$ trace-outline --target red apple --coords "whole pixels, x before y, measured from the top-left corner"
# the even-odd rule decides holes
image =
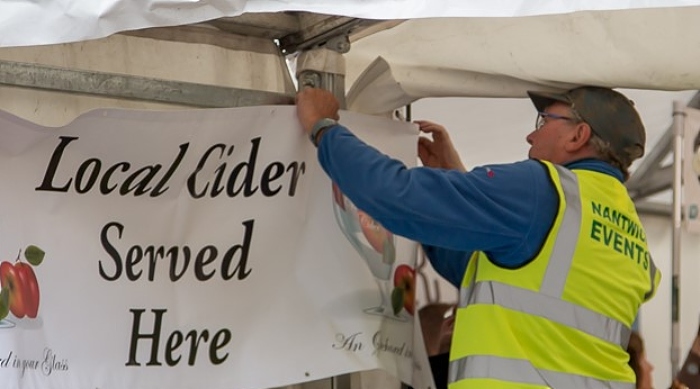
[[[12,263],[5,261],[0,264],[0,281],[3,287],[9,291],[9,307],[14,316],[18,318],[22,318],[26,315],[23,286],[20,280],[17,270]]]
[[[415,290],[416,288],[415,271],[410,265],[402,264],[397,266],[394,275],[394,286],[403,290],[403,307],[409,314],[413,315],[415,306]]]
[[[22,262],[15,263],[15,268],[20,276],[21,281],[24,287],[25,314],[30,318],[36,318],[38,313],[40,298],[38,282],[35,274],[32,268],[29,264]]]
[[[22,262],[13,263],[6,261],[0,264],[0,282],[3,288],[7,288],[9,295],[9,308],[13,315],[22,319],[25,315],[31,318],[35,318],[38,312],[39,302],[39,289],[36,277],[30,265]]]
[[[392,238],[392,234],[363,211],[358,210],[358,217],[363,234],[373,249],[380,254],[384,252],[385,242]]]

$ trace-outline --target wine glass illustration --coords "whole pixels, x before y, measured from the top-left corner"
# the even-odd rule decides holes
[[[1,321],[0,319],[0,329],[7,328],[11,328],[15,327],[15,324],[13,322],[6,319],[2,319]]]
[[[340,190],[334,182],[332,186],[334,215],[339,226],[346,238],[365,261],[378,286],[381,300],[378,306],[365,309],[364,312],[375,315],[380,315],[399,320],[405,320],[405,318],[394,314],[390,298],[392,285],[391,276],[396,257],[395,241],[394,235],[375,221],[367,214],[355,206]]]

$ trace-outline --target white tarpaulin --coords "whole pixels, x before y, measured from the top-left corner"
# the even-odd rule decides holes
[[[584,84],[633,89],[670,90],[700,90],[700,22],[700,0],[597,1],[535,2],[522,0],[486,1],[447,1],[407,0],[364,1],[359,0],[315,1],[276,1],[268,0],[191,2],[187,1],[119,1],[60,0],[40,3],[4,2],[0,5],[0,46],[39,45],[95,39],[123,31],[151,27],[189,24],[251,12],[304,11],[372,19],[406,20],[393,28],[373,33],[354,41],[347,55],[347,87],[358,81],[348,99],[350,110],[368,113],[384,113],[420,98],[447,96],[524,97],[527,89],[561,89]]]
[[[251,12],[309,11],[322,14],[339,15],[371,19],[403,19],[433,17],[473,17],[520,16],[563,13],[585,10],[603,10],[637,8],[676,7],[681,6],[700,5],[698,0],[590,0],[535,2],[524,0],[503,0],[496,2],[489,0],[443,0],[439,1],[423,0],[308,0],[286,1],[264,0],[212,0],[208,1],[170,0],[166,1],[152,0],[133,1],[129,0],[54,0],[27,2],[1,2],[0,7],[0,46],[36,45],[68,42],[93,39],[107,36],[117,32],[152,27],[192,24],[222,17],[229,17]]]
[[[410,383],[413,366],[413,318],[409,307],[412,297],[408,267],[415,263],[415,245],[381,229],[338,193],[318,166],[315,149],[297,126],[293,107],[268,107],[170,112],[111,110],[93,110],[62,128],[45,128],[0,111],[0,177],[5,184],[0,199],[0,283],[0,382],[3,389],[95,388],[108,389],[171,388],[184,389],[204,386],[208,389],[265,388],[318,379],[348,372],[382,368]],[[386,153],[414,165],[417,130],[410,124],[343,112],[343,122],[365,131],[359,135]]]
[[[526,89],[563,89],[581,85],[596,85],[618,88],[664,90],[700,90],[700,23],[700,7],[677,8],[590,12],[514,18],[450,18],[409,20],[391,29],[378,32],[355,42],[347,56],[348,80],[357,80],[348,96],[348,109],[368,113],[383,113],[424,97],[526,97]]]

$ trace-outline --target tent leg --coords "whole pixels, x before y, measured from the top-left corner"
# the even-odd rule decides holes
[[[681,187],[682,183],[682,150],[685,113],[685,104],[674,100],[673,113],[673,121],[674,137],[673,146],[674,152],[673,209],[672,250],[672,280],[671,323],[671,367],[672,377],[676,376],[679,370],[680,354],[679,328],[680,316],[680,307],[679,303],[680,295],[680,254],[682,211]]]

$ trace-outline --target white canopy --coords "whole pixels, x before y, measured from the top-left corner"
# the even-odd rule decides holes
[[[94,39],[120,32],[151,27],[191,24],[250,13],[268,13],[294,10],[370,19],[407,19],[395,27],[370,34],[352,43],[352,48],[347,54],[348,86],[366,70],[349,97],[350,109],[373,113],[390,110],[422,97],[448,96],[521,97],[528,88],[564,88],[578,84],[592,84],[613,87],[664,90],[700,89],[700,22],[700,0],[647,0],[643,1],[595,0],[533,2],[524,0],[479,1],[447,0],[438,1],[418,0],[336,0],[332,1],[214,0],[199,2],[180,0],[159,1],[93,0],[56,0],[35,2],[3,2],[0,6],[0,47],[52,44]]]
[[[527,89],[566,88],[576,85],[595,85],[639,89],[666,90],[700,89],[700,24],[700,7],[584,12],[554,15],[512,18],[467,18],[413,19],[355,42],[348,56],[348,71],[368,68],[348,97],[350,109],[370,113],[384,112],[423,97],[455,96],[506,97],[524,97]]]
[[[245,13],[266,12],[305,11],[322,14],[339,15],[370,19],[405,19],[435,17],[507,17],[566,13],[584,10],[607,10],[640,8],[665,8],[700,5],[699,0],[570,0],[566,1],[488,0],[442,0],[438,1],[422,0],[286,0],[216,0],[202,1],[180,0],[143,0],[139,1],[125,0],[51,0],[53,1],[7,2],[0,3],[0,47],[52,44],[86,40],[104,37],[118,32],[143,28],[192,24],[219,18],[236,16]]]

